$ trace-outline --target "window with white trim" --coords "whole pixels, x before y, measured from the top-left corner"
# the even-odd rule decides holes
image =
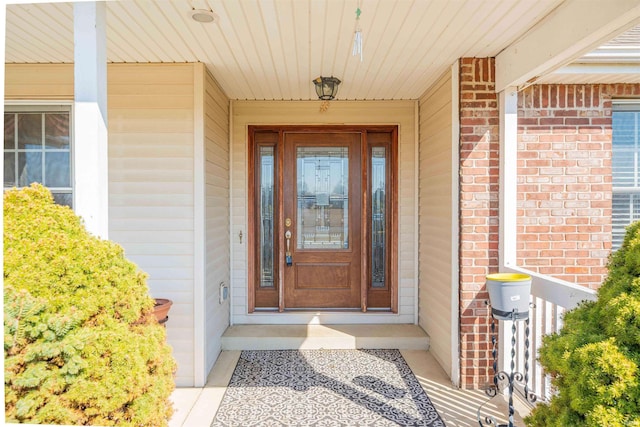
[[[41,105],[25,106],[9,105],[5,107],[4,124],[4,189],[27,186],[34,182],[38,182],[49,188],[56,202],[60,204],[72,207],[73,203],[72,172],[71,109],[70,105]]]
[[[612,179],[613,183],[612,208],[612,250],[617,250],[621,245],[624,238],[626,226],[640,219],[640,101],[634,102],[625,102],[621,101],[613,103],[612,124]]]

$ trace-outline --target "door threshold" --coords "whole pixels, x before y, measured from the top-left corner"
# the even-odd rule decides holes
[[[365,312],[358,308],[286,308],[282,313],[316,313],[320,312],[325,313],[337,312],[342,313],[359,313],[366,314],[371,312],[380,313],[392,313],[391,308],[370,308]],[[274,307],[272,308],[262,307],[260,308],[256,307],[253,313],[279,313],[278,308]]]
[[[316,312],[320,311],[325,312],[362,312],[361,308],[285,308],[284,312]]]

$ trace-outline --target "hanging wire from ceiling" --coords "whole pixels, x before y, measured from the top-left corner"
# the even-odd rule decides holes
[[[360,6],[361,0],[358,0],[357,4],[356,15],[356,21],[354,37],[352,53],[352,56],[360,56],[360,61],[363,62],[363,42],[362,29],[360,26],[360,16],[362,12]]]

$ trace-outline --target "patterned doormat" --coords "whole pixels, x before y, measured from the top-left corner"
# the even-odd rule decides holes
[[[425,426],[440,427],[445,425],[428,397],[398,350],[282,350],[278,351],[243,351],[214,420],[211,426],[377,426]]]

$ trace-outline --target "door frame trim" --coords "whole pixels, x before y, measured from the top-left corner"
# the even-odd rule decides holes
[[[254,135],[260,131],[268,131],[278,133],[278,143],[275,151],[278,155],[275,177],[278,187],[277,195],[278,215],[274,231],[278,237],[276,240],[279,266],[283,264],[284,256],[280,249],[284,244],[282,233],[278,232],[284,228],[282,197],[283,172],[282,167],[284,146],[282,142],[285,132],[307,133],[330,132],[357,132],[362,134],[361,157],[362,155],[361,174],[363,192],[361,206],[363,253],[369,254],[364,250],[370,246],[368,224],[368,203],[370,199],[368,188],[368,155],[367,132],[392,132],[389,157],[391,167],[389,184],[391,192],[389,199],[391,207],[388,212],[390,216],[389,245],[389,261],[390,313],[398,314],[399,300],[398,290],[399,282],[398,235],[398,188],[399,178],[398,149],[398,125],[364,125],[248,125],[247,152],[247,215],[248,222],[247,245],[248,260],[247,271],[247,310],[249,314],[256,312],[262,313],[266,312],[256,306],[255,296],[257,279],[256,262],[257,253],[256,224],[256,177],[257,172],[255,167],[256,155]],[[369,286],[369,256],[363,256],[361,264],[361,312],[367,312],[367,293]],[[277,268],[278,286],[278,306],[271,311],[284,312],[283,299],[283,273],[281,268]],[[380,310],[368,311],[379,314]]]

